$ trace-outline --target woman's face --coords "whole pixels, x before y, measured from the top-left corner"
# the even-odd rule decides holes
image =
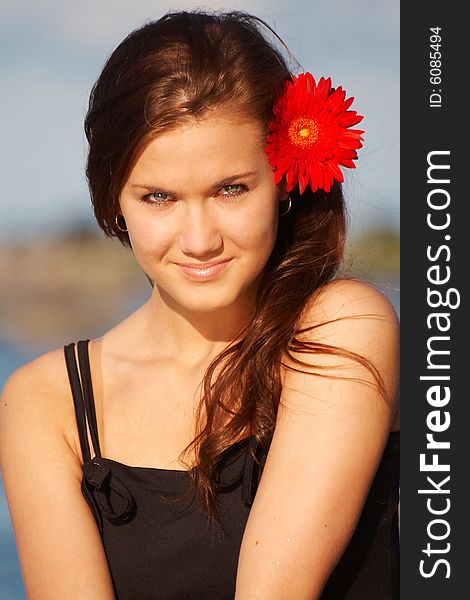
[[[243,299],[252,298],[260,275],[272,251],[277,234],[278,202],[284,198],[281,188],[273,184],[273,173],[259,139],[261,131],[258,122],[235,122],[212,116],[207,119],[158,136],[143,151],[121,193],[120,204],[134,253],[141,267],[155,283],[161,296],[194,311],[212,311],[227,307]],[[220,263],[224,264],[210,269],[203,263]]]

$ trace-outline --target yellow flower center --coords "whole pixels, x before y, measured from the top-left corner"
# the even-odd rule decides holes
[[[298,117],[293,120],[289,128],[288,134],[290,139],[293,144],[302,148],[307,148],[315,144],[318,139],[320,132],[319,128],[314,119],[307,117]]]

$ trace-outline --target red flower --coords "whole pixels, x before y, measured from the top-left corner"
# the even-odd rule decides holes
[[[322,78],[316,83],[314,77],[307,71],[297,77],[293,75],[294,82],[286,80],[283,89],[273,110],[275,117],[269,124],[270,131],[265,149],[270,165],[275,169],[274,184],[278,184],[286,173],[287,182],[286,191],[291,191],[298,182],[301,195],[309,182],[313,192],[320,188],[329,193],[334,179],[343,182],[343,175],[338,166],[356,168],[353,160],[357,159],[357,149],[362,147],[362,130],[347,129],[364,119],[356,111],[348,110],[354,98],[345,99],[346,93],[340,86],[331,92],[331,78]]]

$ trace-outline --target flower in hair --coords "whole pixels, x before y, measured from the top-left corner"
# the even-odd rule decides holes
[[[340,166],[355,168],[353,160],[357,159],[357,149],[361,148],[363,139],[361,135],[365,131],[349,128],[361,121],[363,117],[353,110],[348,110],[355,98],[346,99],[346,92],[340,87],[335,89],[331,87],[331,78],[321,77],[317,84],[311,73],[307,72],[297,76],[293,75],[293,82],[287,79],[273,110],[275,116],[269,124],[269,133],[265,150],[270,164],[275,170],[273,183],[278,184],[285,174],[287,182],[286,191],[290,191],[298,184],[301,195],[309,182],[313,193],[320,188],[329,193],[334,180],[344,181]]]

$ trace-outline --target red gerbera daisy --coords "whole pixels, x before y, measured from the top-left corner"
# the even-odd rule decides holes
[[[297,76],[293,75],[294,82],[286,80],[284,87],[273,110],[275,117],[269,124],[270,131],[265,149],[270,165],[275,168],[274,183],[279,183],[285,174],[287,182],[286,191],[291,191],[298,182],[301,195],[309,182],[313,192],[320,188],[329,193],[334,179],[343,182],[343,175],[338,166],[356,168],[353,160],[357,159],[357,149],[362,147],[362,130],[347,129],[364,119],[356,111],[348,110],[355,98],[345,99],[346,93],[340,86],[332,91],[330,78],[322,77],[317,84],[311,73],[307,72]]]

